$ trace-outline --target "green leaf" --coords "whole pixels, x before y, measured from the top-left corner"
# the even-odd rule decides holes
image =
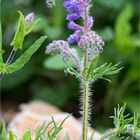
[[[69,114],[67,117],[63,119],[63,120],[60,124],[59,126],[55,121],[53,117],[51,118],[52,120],[53,127],[49,130],[48,134],[49,140],[55,140],[53,139],[57,138],[58,134],[59,134],[63,127],[62,127],[64,123],[70,116]]]
[[[0,128],[2,131],[0,133],[0,140],[7,140],[7,139],[6,126],[4,121],[1,121]]]
[[[36,131],[36,133],[35,140],[40,140],[44,138],[44,134],[46,133],[46,127],[47,129],[46,121],[44,121],[40,126],[39,125]]]
[[[16,60],[13,64],[9,65],[6,67],[6,71],[3,72],[9,74],[14,72],[20,69],[28,62],[31,57],[37,50],[41,45],[47,37],[48,36],[44,36],[42,37],[37,40],[23,53],[21,57]]]
[[[17,140],[17,136],[11,131],[9,133],[9,140]]]
[[[65,70],[64,71],[67,76],[67,73],[71,75],[74,75],[75,77],[80,79],[81,80],[85,81],[85,77],[82,77],[84,76],[71,67],[70,67]]]
[[[118,67],[120,63],[118,63],[114,65],[111,64],[113,63],[108,64],[106,63],[93,70],[90,70],[88,73],[89,76],[88,77],[90,81],[94,81],[100,78],[101,79],[105,79],[103,80],[111,81],[109,79],[102,77],[105,76],[115,74],[119,72],[122,68],[123,67],[119,68]]]
[[[13,40],[11,44],[10,45],[14,47],[14,50],[21,49],[22,49],[22,45],[24,40],[25,34],[25,28],[24,15],[19,11],[18,11],[20,15],[19,21],[18,24],[18,28],[16,32]]]
[[[25,132],[22,138],[22,140],[31,140],[31,138],[32,134],[30,130],[29,130]]]
[[[134,133],[140,133],[140,125],[139,121],[140,117],[138,113],[137,116],[135,113],[134,116],[134,124],[133,122],[134,126],[134,131],[133,129]]]
[[[92,73],[95,68],[96,64],[97,64],[98,58],[95,59],[97,60],[92,60],[92,62],[90,64],[87,74],[87,79],[89,77],[90,73]]]

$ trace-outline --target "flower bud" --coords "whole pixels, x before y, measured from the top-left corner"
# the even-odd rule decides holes
[[[33,23],[34,19],[34,12],[30,13],[25,17],[25,23],[29,26]]]
[[[57,42],[56,40],[54,41],[47,46],[46,48],[46,52],[47,54],[57,52],[55,53],[60,53],[62,49],[66,47],[66,48],[70,46],[69,45],[66,41],[62,40],[58,40]]]

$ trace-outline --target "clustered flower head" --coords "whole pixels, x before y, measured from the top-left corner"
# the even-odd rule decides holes
[[[82,48],[87,47],[89,48],[90,46],[91,48],[96,46],[103,47],[104,46],[104,42],[100,36],[95,32],[94,31],[90,31],[88,32],[87,32],[81,36],[81,37],[78,43],[78,46]]]
[[[61,52],[59,51],[65,48],[68,48],[69,46],[69,45],[66,41],[62,40],[58,40],[56,41],[57,40],[54,41],[47,46],[46,51],[47,54],[56,52],[57,53]]]
[[[80,64],[80,60],[77,53],[75,48],[70,48],[68,42],[63,40],[56,40],[58,41],[54,41],[47,46],[46,49],[46,54],[50,54],[51,52],[51,54],[55,53],[59,53],[62,59],[63,60],[65,61],[66,59],[70,59],[75,63],[76,67],[80,70],[81,68]]]
[[[88,52],[89,60],[90,61],[100,54],[103,50],[104,42],[100,36],[94,31],[90,31],[85,33],[80,37],[79,43],[78,41],[78,46],[83,49],[88,48],[89,48],[89,54]]]

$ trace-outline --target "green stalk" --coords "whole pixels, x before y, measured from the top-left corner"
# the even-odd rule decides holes
[[[83,140],[87,140],[87,136],[88,124],[88,105],[89,107],[88,103],[88,99],[89,101],[88,97],[89,99],[88,86],[88,82],[85,82],[84,85],[84,89],[83,102]]]
[[[88,48],[85,49],[84,64],[84,73],[83,73],[86,80],[85,80],[83,84],[84,86],[83,101],[83,119],[82,117],[83,121],[83,128],[82,133],[83,137],[82,138],[83,140],[87,140],[88,136],[87,134],[88,126],[88,113],[89,109],[88,111],[89,105],[89,89],[88,91],[89,87],[89,84],[87,79],[87,75],[88,61]],[[88,30],[88,8],[86,8],[85,11],[85,34]]]

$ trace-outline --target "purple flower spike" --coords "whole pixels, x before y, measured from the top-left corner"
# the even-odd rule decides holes
[[[85,18],[86,12],[90,13],[88,12],[89,10],[90,4],[90,0],[66,0],[68,1],[64,2],[64,6],[67,10],[69,13],[67,17],[67,20],[69,20],[68,27],[69,29],[74,30],[75,30],[74,34],[70,35],[68,39],[68,43],[72,44],[73,43],[78,43],[82,34],[84,34],[85,27],[85,23],[88,22],[88,30],[92,30],[91,29],[93,25],[93,18],[88,15],[87,14],[88,18],[86,16]],[[83,21],[84,25],[79,25],[74,22],[75,20],[79,20],[77,19],[83,19]],[[88,21],[86,21],[84,20],[88,19]]]
[[[25,23],[28,23],[26,24],[31,25],[34,20],[34,12],[30,13],[25,17]]]

